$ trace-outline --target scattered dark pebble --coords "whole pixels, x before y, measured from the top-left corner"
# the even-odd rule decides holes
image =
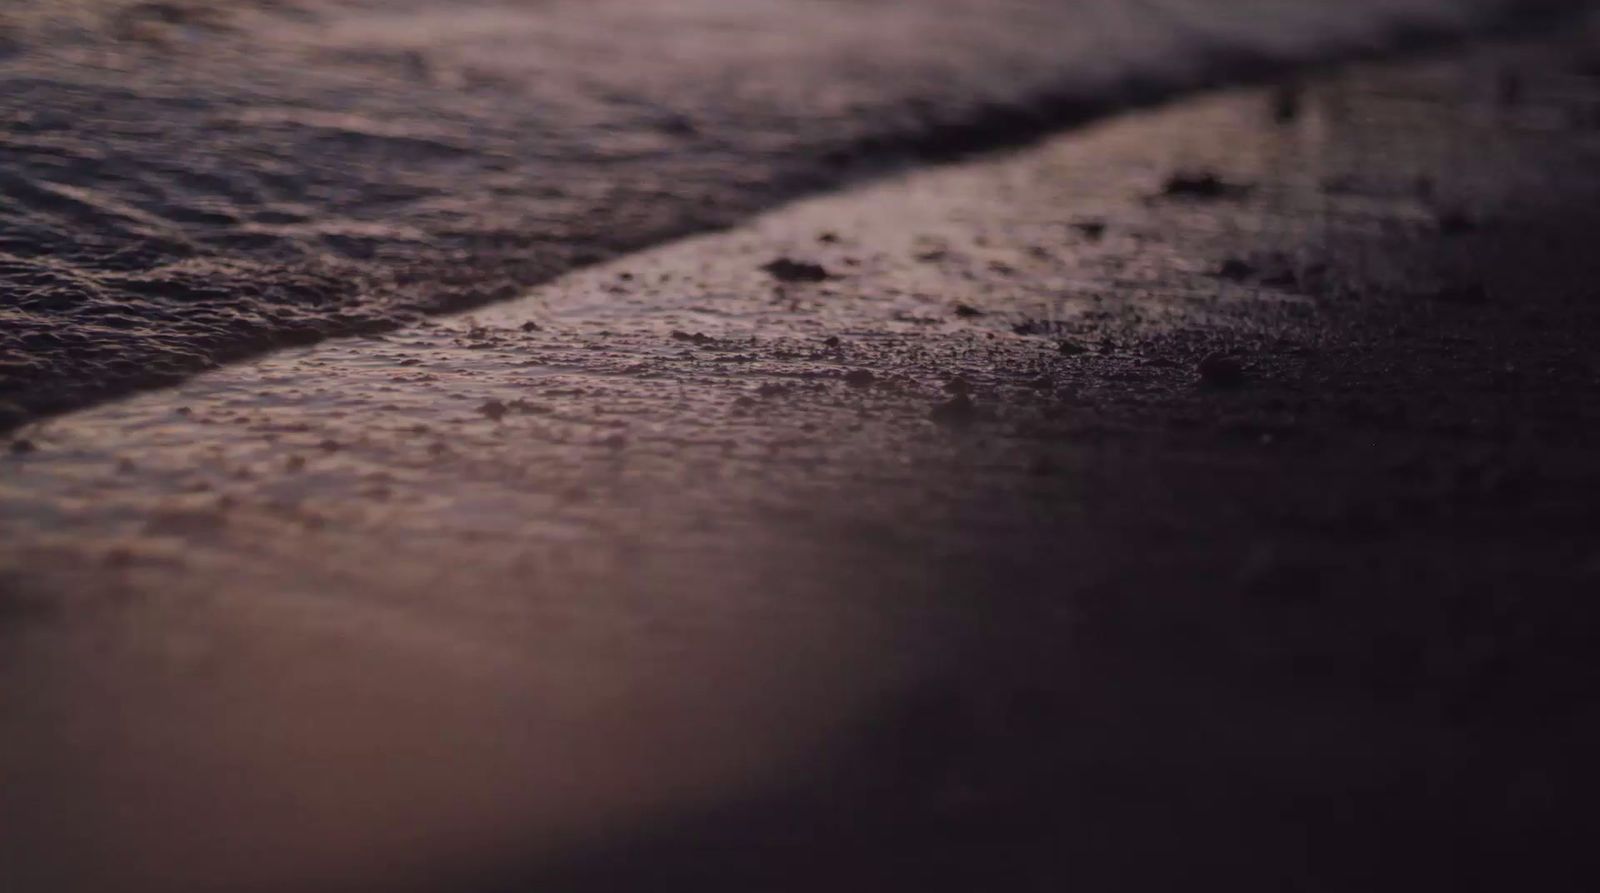
[[[823,244],[836,244],[840,241],[840,237],[836,233],[830,232],[823,232],[818,235],[818,241]]]
[[[1073,341],[1067,340],[1063,340],[1058,343],[1057,349],[1060,354],[1070,356],[1076,356],[1083,355],[1089,352],[1089,349],[1083,345]]]
[[[520,327],[521,331],[526,332],[537,332],[542,330],[542,327],[533,321],[526,321]]]
[[[180,406],[175,410],[175,414],[186,417],[192,415],[192,409],[187,406]]]
[[[956,316],[963,318],[974,318],[986,315],[983,311],[966,304],[962,303],[956,305],[954,311]]]
[[[671,333],[671,338],[676,341],[689,342],[699,345],[703,345],[713,343],[715,339],[702,333],[688,333],[680,330],[676,330]]]
[[[1272,99],[1272,116],[1274,121],[1281,124],[1292,123],[1300,117],[1302,106],[1302,89],[1297,85],[1290,84],[1282,86],[1274,92]]]
[[[837,336],[830,336],[823,341],[824,345],[831,348],[839,347],[842,343],[841,339]]]
[[[478,408],[478,411],[493,421],[500,421],[509,411],[505,403],[496,399],[492,399],[487,401]]]
[[[930,412],[930,419],[938,424],[953,427],[969,424],[977,418],[977,408],[968,394],[958,394],[949,400],[934,406]]]
[[[1180,172],[1171,176],[1163,186],[1162,192],[1166,197],[1209,200],[1240,197],[1251,189],[1245,185],[1228,183],[1212,172]]]
[[[1071,227],[1091,241],[1098,241],[1104,236],[1107,230],[1107,223],[1097,220],[1086,220],[1073,223]]]
[[[1256,271],[1254,267],[1245,261],[1237,259],[1228,259],[1220,267],[1217,272],[1218,277],[1233,281],[1243,281],[1253,276]]]
[[[844,382],[852,387],[861,388],[869,387],[875,383],[877,377],[871,372],[864,369],[857,369],[847,373],[844,377]]]
[[[300,456],[289,456],[285,462],[285,470],[289,472],[298,472],[303,470],[306,466],[306,461],[304,457]]]
[[[326,452],[335,452],[341,449],[342,445],[338,442],[332,439],[325,439],[319,443],[319,448]]]
[[[788,283],[813,283],[827,281],[831,276],[825,267],[814,262],[798,261],[788,258],[779,258],[765,265],[761,269],[780,281]]]
[[[607,437],[601,441],[601,445],[614,450],[619,450],[627,446],[627,438],[621,434],[614,434]]]
[[[1226,354],[1214,353],[1201,360],[1197,367],[1201,382],[1211,387],[1228,388],[1237,387],[1245,383],[1246,377],[1244,366],[1237,358]]]

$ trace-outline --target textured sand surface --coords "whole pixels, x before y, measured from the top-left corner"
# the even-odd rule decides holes
[[[1476,0],[1276,0],[1252,3],[1247,16],[1230,0],[962,0],[810,2],[803,0],[565,0],[239,0],[9,0],[0,12],[0,427],[269,349],[389,326],[425,312],[497,301],[573,267],[671,237],[736,221],[783,198],[845,181],[886,160],[1003,143],[1130,102],[1279,65],[1386,47],[1422,35],[1450,35],[1539,4]]]
[[[1123,118],[1015,155],[906,176],[569,276],[495,309],[222,369],[167,390],[26,428],[0,463],[0,852],[24,890],[715,889],[1174,889],[1199,879],[1254,890],[1582,889],[1596,681],[1600,401],[1594,250],[1600,146],[1593,40],[1579,35],[1404,66],[1354,69],[1295,90],[1238,92]]]

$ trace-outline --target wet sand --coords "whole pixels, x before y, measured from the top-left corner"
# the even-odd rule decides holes
[[[746,226],[585,269],[490,310],[227,367],[168,390],[24,428],[0,465],[0,782],[7,795],[0,854],[27,890],[712,889],[1169,889],[1201,879],[1257,890],[1582,889],[1598,635],[1596,304],[1596,42],[1583,33],[1403,65],[1353,68],[1296,88],[1221,94],[1115,120],[1014,154],[918,173],[779,210]]]
[[[1233,0],[958,0],[814,2],[810,0],[387,0],[10,0],[0,12],[0,429],[289,345],[392,328],[424,314],[502,301],[568,270],[692,232],[728,226],[786,199],[860,179],[887,164],[1015,143],[1063,125],[1181,91],[1333,58],[1447,38],[1566,4],[1467,0],[1256,0],[1248,17],[1231,13]]]

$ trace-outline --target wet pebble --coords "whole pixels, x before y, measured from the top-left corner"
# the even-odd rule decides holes
[[[1241,386],[1246,381],[1246,373],[1242,362],[1236,357],[1220,353],[1214,353],[1201,360],[1197,367],[1201,382],[1212,387],[1229,388]]]
[[[1098,241],[1104,236],[1107,230],[1107,224],[1099,220],[1086,220],[1071,224],[1072,228],[1091,241]]]
[[[1244,281],[1255,274],[1255,268],[1245,261],[1231,257],[1220,266],[1217,273],[1217,277],[1233,281]]]
[[[825,281],[831,278],[826,268],[814,262],[800,261],[789,258],[779,258],[761,267],[762,270],[781,282],[790,283],[813,283]]]
[[[1239,197],[1248,192],[1249,186],[1226,182],[1212,172],[1180,172],[1171,176],[1162,187],[1162,194],[1168,197],[1207,200]]]
[[[1300,117],[1302,106],[1302,91],[1298,85],[1290,84],[1282,87],[1275,91],[1272,98],[1272,117],[1278,124],[1287,124],[1296,120]]]

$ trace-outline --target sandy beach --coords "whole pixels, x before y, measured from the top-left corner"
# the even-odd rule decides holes
[[[283,347],[393,328],[426,314],[500,302],[564,272],[687,234],[729,226],[784,201],[858,181],[896,164],[1010,145],[1104,114],[1209,85],[1266,77],[1331,59],[1414,48],[1505,24],[1536,22],[1561,0],[1254,0],[1247,15],[1231,0],[741,0],[160,0],[8,0],[0,23],[0,430]]]
[[[1592,32],[1573,29],[1410,61],[1350,66],[1289,85],[1219,92],[1116,118],[1008,153],[906,172],[573,273],[497,306],[231,365],[167,389],[21,427],[0,459],[0,857],[23,891],[1171,889],[1203,879],[1249,890],[1584,889],[1596,654],[1600,306],[1594,302],[1600,103]]]

